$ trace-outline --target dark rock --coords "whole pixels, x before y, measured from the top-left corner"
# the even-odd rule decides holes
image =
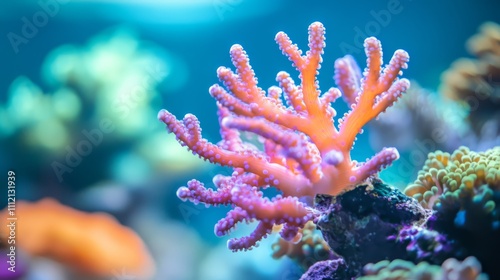
[[[408,259],[406,244],[398,242],[394,238],[404,226],[409,226],[425,217],[425,211],[417,201],[405,195],[397,189],[389,186],[376,179],[372,179],[371,184],[358,186],[354,189],[337,196],[317,195],[315,202],[316,209],[322,212],[316,223],[332,250],[343,257],[351,274],[360,275],[364,265],[384,260],[403,259]]]

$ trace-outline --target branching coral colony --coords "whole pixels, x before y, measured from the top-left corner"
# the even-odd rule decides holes
[[[382,68],[382,51],[380,41],[373,37],[367,38],[364,43],[368,66],[362,75],[353,58],[348,55],[335,61],[335,80],[339,88],[331,88],[321,95],[316,77],[320,68],[325,41],[325,28],[320,22],[309,25],[309,49],[305,56],[284,32],[279,32],[275,39],[281,50],[292,62],[299,72],[300,85],[296,85],[288,73],[279,71],[276,79],[280,86],[271,86],[266,93],[257,85],[257,80],[246,53],[240,45],[233,45],[229,51],[236,73],[225,67],[218,68],[217,74],[224,86],[214,85],[208,90],[217,103],[222,141],[215,145],[202,138],[199,121],[193,114],[187,114],[181,122],[167,110],[161,110],[158,116],[176,136],[180,143],[205,160],[225,166],[231,166],[234,170],[231,176],[216,175],[213,180],[217,190],[206,188],[200,181],[192,180],[178,190],[177,195],[183,200],[210,205],[230,205],[234,208],[215,225],[215,234],[219,236],[226,235],[238,222],[259,220],[259,224],[249,236],[229,240],[228,247],[234,251],[250,249],[271,232],[274,225],[283,225],[280,234],[285,240],[292,240],[304,225],[315,218],[314,209],[299,201],[299,197],[320,194],[336,195],[353,188],[392,163],[400,156],[395,148],[385,148],[363,164],[351,159],[350,153],[357,135],[368,121],[375,118],[393,104],[409,86],[408,79],[397,79],[402,69],[406,69],[409,56],[404,50],[397,50],[388,64]],[[342,96],[352,109],[338,120],[338,127],[334,123],[335,111],[330,104]],[[258,135],[264,140],[263,151],[241,140],[238,131],[248,131]],[[265,198],[260,190],[271,186],[278,188],[283,193],[271,199]]]

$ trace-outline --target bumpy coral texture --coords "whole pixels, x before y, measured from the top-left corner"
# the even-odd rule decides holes
[[[500,201],[500,146],[481,152],[474,152],[465,147],[461,147],[451,154],[438,151],[431,153],[417,180],[405,190],[406,194],[418,199],[423,206],[434,210],[426,223],[428,229],[435,232],[445,243],[437,239],[433,243],[441,247],[440,252],[441,256],[449,254],[458,258],[469,255],[475,256],[481,263],[485,272],[489,274],[493,279],[499,279],[500,271],[496,257],[497,249],[500,245],[500,213],[499,209]],[[417,243],[427,242],[415,234],[415,236]],[[428,252],[429,246],[417,248]],[[441,259],[437,254],[433,254],[432,259]]]
[[[320,67],[325,41],[325,29],[321,23],[315,22],[309,26],[309,51],[304,55],[285,33],[279,32],[275,39],[283,53],[290,59],[299,72],[300,86],[296,84],[287,72],[279,72],[276,79],[279,85],[270,87],[266,93],[260,88],[246,53],[240,45],[233,45],[229,51],[236,72],[221,66],[216,72],[224,87],[215,84],[208,91],[217,102],[222,141],[215,145],[202,138],[200,124],[195,115],[187,114],[182,121],[164,109],[158,116],[176,136],[180,143],[205,160],[234,168],[231,176],[216,175],[213,181],[217,190],[206,188],[200,181],[192,180],[177,192],[178,198],[208,205],[230,205],[234,208],[215,225],[215,234],[219,236],[227,234],[238,222],[259,220],[259,224],[250,236],[229,240],[228,247],[233,251],[249,249],[272,231],[273,225],[284,225],[279,235],[287,240],[292,240],[303,226],[315,216],[314,211],[298,199],[302,196],[313,196],[319,193],[335,195],[354,187],[393,162],[399,156],[395,148],[385,148],[363,164],[351,159],[350,152],[357,135],[368,121],[375,118],[393,104],[409,86],[409,80],[397,78],[402,69],[406,68],[409,57],[405,51],[397,49],[387,66],[382,67],[382,51],[380,42],[374,37],[366,39],[364,45],[367,57],[367,67],[363,74],[350,55],[335,61],[335,79],[340,89],[332,88],[321,94],[316,76]],[[352,109],[338,120],[338,126],[333,122],[336,112],[330,104],[342,95]],[[253,132],[263,139],[263,151],[239,138],[239,131]],[[261,190],[270,186],[276,187],[282,194],[270,199],[263,196]]]
[[[311,220],[303,228],[299,230],[299,234],[295,237],[300,239],[298,240],[288,241],[281,238],[272,245],[273,252],[272,256],[274,259],[278,259],[286,255],[306,270],[316,262],[336,258],[336,257],[329,247],[327,242],[324,240],[316,226]]]
[[[462,261],[457,260],[453,258],[447,259],[441,266],[431,265],[426,262],[421,262],[417,264],[407,261],[399,259],[391,261],[386,260],[373,264],[369,264],[364,267],[365,276],[357,279],[364,280],[402,280],[406,279],[425,280],[455,279],[468,280],[485,280],[489,278],[486,275],[481,273],[481,265],[475,257],[469,257]]]
[[[485,212],[491,212],[495,207],[495,203],[490,199],[493,195],[493,191],[500,191],[500,147],[496,147],[492,149],[482,152],[477,152],[471,151],[466,147],[462,146],[451,154],[445,152],[437,151],[429,154],[423,168],[419,173],[417,180],[405,189],[405,194],[415,198],[425,207],[431,209],[444,203],[449,204],[464,203],[460,200],[466,197],[472,197],[477,196],[477,202],[483,201]],[[488,188],[487,193],[483,195],[486,186]]]

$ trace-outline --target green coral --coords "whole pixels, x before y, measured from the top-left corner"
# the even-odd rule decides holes
[[[472,200],[475,204],[480,203],[486,213],[490,213],[495,207],[495,202],[491,200],[494,191],[500,191],[500,147],[496,147],[483,152],[477,152],[471,151],[466,147],[462,146],[451,154],[440,151],[429,153],[428,157],[421,171],[419,171],[417,180],[405,189],[405,194],[418,200],[424,208],[432,209],[441,206],[441,204],[454,205],[459,206],[461,209],[466,202]]]
[[[373,264],[367,264],[364,268],[364,276],[357,279],[361,280],[376,280],[380,279],[389,280],[404,280],[408,279],[421,280],[455,279],[468,280],[478,280],[489,279],[486,275],[481,273],[481,266],[478,260],[474,257],[469,257],[462,261],[459,261],[453,258],[448,259],[440,266],[430,264],[426,262],[421,262],[417,264],[407,261],[398,259],[391,261],[386,260]]]

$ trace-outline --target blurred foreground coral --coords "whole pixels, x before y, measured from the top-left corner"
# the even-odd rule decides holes
[[[100,213],[85,213],[63,205],[52,199],[44,199],[34,203],[22,201],[16,204],[16,217],[18,217],[16,229],[16,246],[22,251],[33,257],[43,257],[53,259],[71,267],[84,274],[95,277],[112,277],[123,270],[139,279],[148,279],[155,273],[155,265],[146,247],[140,237],[132,230],[122,225],[108,214]],[[0,232],[1,236],[9,236],[9,227],[1,227]],[[3,221],[8,217],[8,209],[4,209],[0,214]]]

